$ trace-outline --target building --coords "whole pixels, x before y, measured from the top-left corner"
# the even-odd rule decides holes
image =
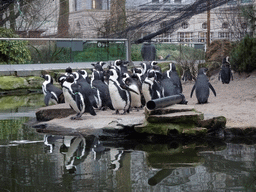
[[[110,0],[70,0],[70,14],[69,21],[71,36],[88,38],[93,37],[100,37],[102,34],[101,29],[103,28],[110,16]],[[255,3],[254,0],[231,0],[230,2],[220,7],[211,10],[210,20],[211,32],[211,40],[222,39],[237,40],[243,37],[247,33],[251,32],[247,23],[242,17],[238,18],[237,7]],[[196,1],[194,0],[127,0],[125,5],[128,22],[136,20],[138,22],[165,14],[183,6],[186,6]],[[189,19],[181,23],[179,27],[172,33],[167,32],[157,36],[151,40],[159,42],[198,42],[202,43],[206,42],[207,24],[207,12],[196,15]],[[136,39],[156,31],[165,26],[169,18],[152,25],[148,26],[132,32],[132,37]]]

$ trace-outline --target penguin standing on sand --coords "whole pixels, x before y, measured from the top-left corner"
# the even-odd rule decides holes
[[[75,83],[74,78],[73,76],[67,76],[63,82],[62,84],[64,97],[65,97],[65,101],[71,106],[71,108],[77,112],[77,115],[73,117],[71,117],[72,120],[79,119],[82,115],[83,113],[88,112],[92,115],[96,115],[96,114],[91,103],[86,95],[86,90],[79,88],[79,85]]]
[[[220,70],[218,79],[220,82],[221,80],[223,84],[229,84],[229,83],[232,78],[233,81],[233,77],[230,66],[229,58],[227,55],[227,57],[223,59],[221,70]]]
[[[45,80],[42,85],[42,89],[44,96],[45,94],[44,102],[46,105],[47,107],[49,104],[49,102],[53,102],[54,104],[63,103],[64,103],[64,98],[62,90],[53,85],[53,81],[52,77],[48,74],[44,75],[41,75],[41,77],[45,79]]]
[[[196,92],[196,96],[199,104],[207,103],[208,102],[208,98],[210,93],[209,89],[211,89],[214,95],[216,96],[216,93],[213,87],[210,83],[206,75],[207,68],[200,68],[198,72],[198,75],[195,83],[192,89],[190,97],[192,98],[193,93],[194,89]]]

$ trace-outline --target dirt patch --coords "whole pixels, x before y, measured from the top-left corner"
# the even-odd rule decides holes
[[[216,90],[217,96],[215,97],[211,91],[207,104],[197,104],[197,100],[195,94],[190,99],[190,95],[194,82],[187,82],[183,83],[183,93],[188,101],[188,104],[195,105],[195,109],[206,114],[223,116],[227,118],[227,122],[226,127],[234,127],[241,128],[252,127],[256,127],[256,71],[250,74],[242,74],[234,73],[234,80],[229,83],[231,84],[222,84],[222,82],[218,81],[218,73],[210,78],[210,82]]]

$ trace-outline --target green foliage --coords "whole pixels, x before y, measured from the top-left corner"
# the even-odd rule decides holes
[[[27,47],[28,42],[26,41],[0,41],[0,64],[23,64],[32,59],[31,58],[30,52]],[[10,29],[0,28],[0,37],[11,38],[15,38],[19,37]]]
[[[93,43],[95,44],[86,44],[84,47],[84,51],[82,52],[75,52],[74,55],[74,62],[96,61],[107,61],[111,60],[122,59],[124,60],[126,55],[125,54],[125,45],[121,43],[109,43],[108,46],[102,47],[97,47],[97,44]]]
[[[31,53],[32,59],[30,63],[64,63],[71,62],[70,59],[70,49],[68,48],[61,47],[57,47],[55,43],[52,42],[48,44],[38,45],[31,45],[29,48]]]
[[[256,52],[256,38],[252,38],[252,37],[247,36],[240,42],[239,42],[237,46],[232,50],[230,58],[231,65],[234,70],[238,72],[250,72],[256,69],[256,56],[255,58]]]

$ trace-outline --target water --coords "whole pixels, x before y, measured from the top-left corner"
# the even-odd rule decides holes
[[[85,138],[80,135],[67,136],[61,135],[46,135],[35,132],[37,131],[25,124],[32,119],[36,109],[42,105],[43,98],[39,95],[30,96],[22,105],[8,108],[0,108],[0,191],[22,192],[57,191],[67,192],[72,191],[171,191],[177,192],[182,191],[194,192],[205,191],[256,191],[256,173],[255,171],[256,145],[252,144],[248,145],[239,143],[224,142],[220,140],[206,140],[193,142],[185,141],[173,141],[157,143],[141,141],[119,141],[118,143],[109,141],[99,141],[96,137]],[[15,101],[23,100],[24,98],[15,97]],[[7,98],[4,98],[6,105]]]

